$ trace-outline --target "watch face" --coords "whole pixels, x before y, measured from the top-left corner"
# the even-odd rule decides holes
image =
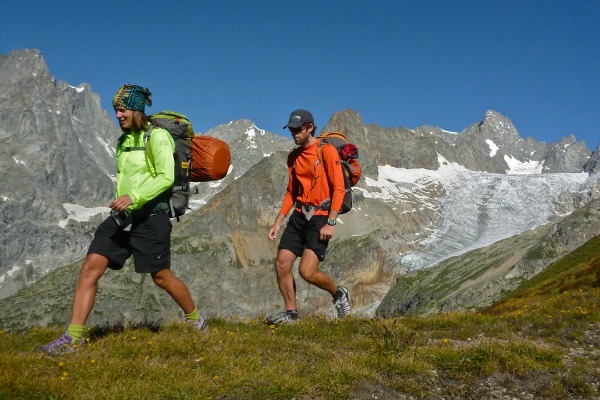
[[[333,219],[328,219],[327,222],[328,225],[332,226],[336,225],[336,221]]]

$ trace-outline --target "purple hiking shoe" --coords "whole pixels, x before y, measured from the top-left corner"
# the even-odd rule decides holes
[[[200,319],[199,321],[195,321],[190,319],[184,318],[182,321],[187,324],[188,324],[201,331],[203,331],[207,329],[208,328],[208,324],[205,318],[200,314]]]
[[[71,335],[66,330],[59,338],[52,342],[47,345],[37,347],[36,352],[45,354],[51,356],[56,356],[64,354],[71,353],[75,351],[85,343],[85,338],[83,338],[77,343],[73,343]]]

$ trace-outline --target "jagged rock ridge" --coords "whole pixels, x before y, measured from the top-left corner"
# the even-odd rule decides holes
[[[76,87],[54,80],[38,50],[25,50],[11,53],[7,56],[0,56],[0,162],[0,239],[2,250],[0,261],[0,298],[13,293],[22,285],[35,280],[51,269],[71,261],[73,252],[78,255],[89,243],[92,224],[69,220],[69,206],[94,207],[107,204],[114,191],[114,184],[111,178],[115,168],[113,144],[118,136],[117,129],[101,106],[100,98],[85,83]]]

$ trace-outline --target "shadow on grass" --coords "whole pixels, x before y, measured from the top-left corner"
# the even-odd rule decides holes
[[[138,330],[145,329],[149,330],[154,333],[160,332],[161,328],[161,324],[156,322],[141,322],[143,323],[131,324],[117,324],[91,327],[88,335],[91,340],[96,340],[104,337],[112,333],[120,333],[126,330]]]

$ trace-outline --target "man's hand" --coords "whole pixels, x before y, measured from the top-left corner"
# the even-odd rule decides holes
[[[320,230],[319,239],[322,240],[328,240],[332,238],[334,233],[334,226],[331,226],[327,224],[325,224]]]
[[[278,232],[280,228],[280,224],[276,222],[270,229],[268,234],[268,238],[271,240],[275,240],[277,236]]]
[[[273,224],[269,231],[268,236],[269,240],[275,240],[277,236],[281,224],[283,220],[286,216],[285,214],[278,214],[276,220]]]

